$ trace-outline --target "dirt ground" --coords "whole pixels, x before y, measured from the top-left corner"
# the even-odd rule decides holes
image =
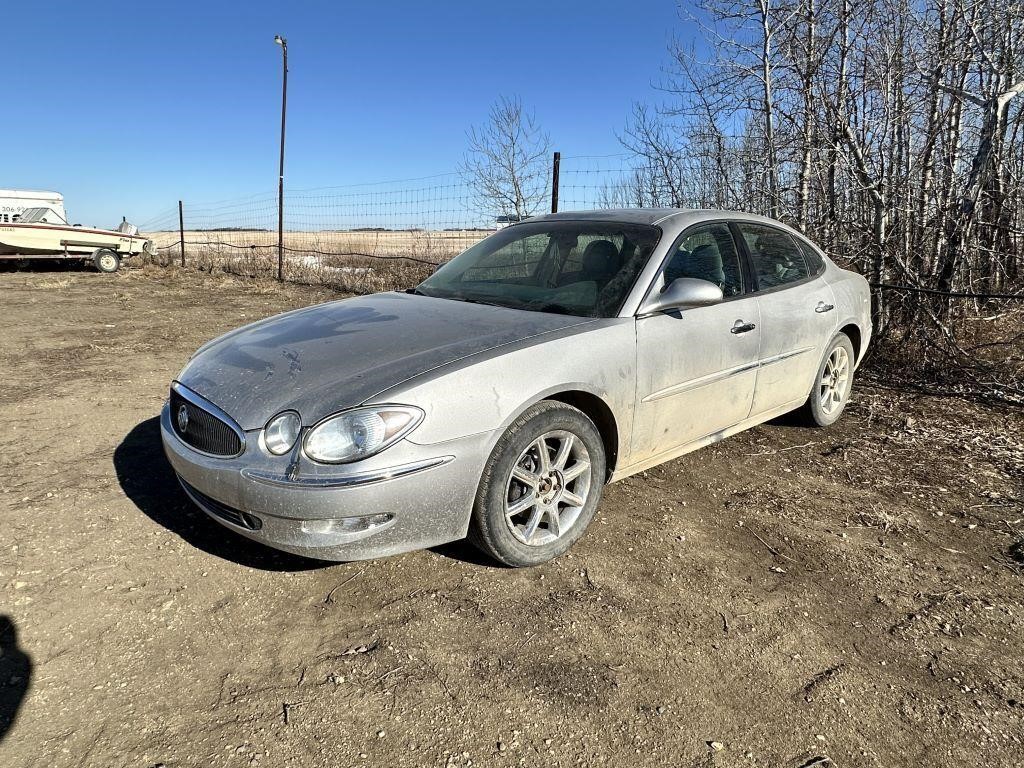
[[[518,571],[494,567],[464,543],[374,562],[327,564],[275,553],[228,532],[187,503],[162,455],[156,418],[171,379],[199,343],[246,321],[331,297],[328,291],[148,268],[107,276],[81,270],[0,274],[4,327],[0,343],[0,661],[0,766],[520,766],[815,766],[969,766],[1019,766],[1024,760],[1024,413],[906,392],[861,380],[842,422],[825,432],[772,423],[607,488],[592,529],[570,554],[547,566]]]

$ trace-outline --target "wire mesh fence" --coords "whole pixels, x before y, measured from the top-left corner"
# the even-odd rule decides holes
[[[286,264],[322,263],[325,258],[340,257],[405,261],[434,265],[442,263],[492,232],[524,216],[550,211],[550,191],[519,214],[505,209],[480,194],[471,180],[456,171],[432,176],[372,183],[309,189],[287,189],[284,196],[283,243]],[[278,216],[276,191],[209,203],[183,202],[183,232],[179,231],[179,212],[176,206],[142,223],[140,229],[152,237],[162,252],[178,252],[183,238],[186,257],[203,253],[228,258],[239,258],[237,251],[276,256]],[[627,155],[563,157],[560,164],[560,209],[606,208],[618,201],[613,191],[635,172]]]
[[[736,208],[760,212],[765,206],[743,189],[763,187],[748,178],[757,148],[745,144],[664,157],[665,168],[655,159],[631,153],[555,157],[520,173],[548,179],[548,185],[527,200],[520,212],[510,210],[507,202],[488,197],[467,173],[458,171],[408,179],[285,191],[281,265],[284,278],[337,283],[354,291],[378,290],[411,285],[430,271],[498,229],[522,218],[547,212],[556,204],[560,211],[654,206]],[[141,224],[139,228],[153,239],[164,262],[183,260],[201,268],[218,268],[241,274],[278,273],[278,201],[276,189],[243,197],[211,202],[183,201],[181,220],[177,205]],[[856,231],[822,211],[810,228],[824,246],[833,241],[843,265],[866,269],[869,259],[857,246]],[[891,285],[875,280],[875,290],[955,295],[917,286]],[[1020,294],[979,293],[976,298],[1022,299]],[[829,234],[838,225],[847,232],[841,243]]]

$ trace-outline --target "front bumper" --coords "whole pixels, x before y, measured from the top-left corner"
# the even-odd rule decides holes
[[[180,440],[171,428],[169,407],[165,404],[160,417],[164,451],[189,497],[211,517],[232,530],[274,548],[319,559],[342,561],[378,558],[465,538],[478,482],[493,439],[489,432],[431,445],[418,445],[406,439],[377,455],[351,465],[319,466],[300,455],[274,457],[261,447],[258,432],[248,433],[243,452],[235,458],[218,458],[198,453]],[[288,476],[288,467],[294,460],[297,471]]]

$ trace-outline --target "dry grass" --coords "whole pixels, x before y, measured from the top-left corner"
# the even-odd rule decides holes
[[[1018,301],[998,300],[984,303],[971,300],[951,299],[949,308],[941,307],[940,300],[905,296],[902,305],[891,313],[881,333],[877,334],[872,346],[871,366],[884,380],[912,388],[940,388],[951,393],[983,397],[1024,406],[1024,334],[1020,329],[1024,314],[1024,304]]]
[[[483,230],[409,230],[405,231],[360,231],[284,232],[284,247],[291,257],[314,253],[344,255],[355,254],[376,257],[410,257],[438,262],[442,262],[463,251],[491,233]],[[276,256],[277,233],[268,231],[191,231],[185,230],[186,256],[196,247],[210,248],[222,256],[234,251],[253,251]],[[161,250],[179,242],[179,232],[148,233]]]
[[[323,285],[349,292],[363,294],[411,287],[426,278],[435,268],[480,240],[489,233],[482,231],[463,230],[446,232],[430,231],[285,233],[284,279],[298,284]],[[210,274],[220,272],[259,279],[277,278],[276,232],[186,232],[186,263],[188,267]],[[179,263],[178,234],[163,232],[150,235],[161,247],[157,256],[142,258],[140,263],[169,267]]]
[[[876,503],[871,509],[861,509],[847,519],[846,527],[874,528],[888,534],[905,535],[909,532],[918,528],[917,523],[906,509],[890,509]]]

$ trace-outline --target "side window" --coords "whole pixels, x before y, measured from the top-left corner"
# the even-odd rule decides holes
[[[533,276],[546,252],[549,242],[549,235],[545,233],[520,238],[499,249],[462,274],[460,281],[468,282],[502,281],[512,279],[526,279]]]
[[[793,239],[785,232],[770,227],[741,223],[740,227],[751,257],[751,262],[759,289],[763,290],[802,280],[810,275],[804,258]]]
[[[804,241],[797,238],[796,241],[800,249],[803,254],[808,267],[809,274],[815,276],[824,271],[825,265],[823,260],[819,253],[810,245]]]
[[[696,228],[686,234],[665,266],[664,275],[666,285],[677,278],[688,277],[706,280],[720,286],[726,298],[742,294],[744,290],[740,257],[729,228],[727,224],[714,224]]]

